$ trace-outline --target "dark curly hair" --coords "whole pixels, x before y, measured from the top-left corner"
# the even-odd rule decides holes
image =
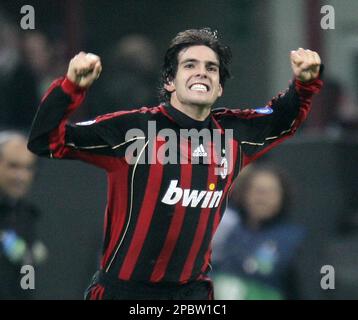
[[[161,102],[170,102],[171,93],[164,89],[164,85],[167,84],[174,79],[177,71],[178,63],[178,53],[185,48],[197,45],[204,45],[212,49],[217,54],[219,62],[219,67],[220,83],[223,88],[226,80],[230,78],[231,76],[228,66],[230,64],[232,56],[230,48],[220,43],[217,31],[213,31],[209,28],[204,28],[200,29],[191,29],[183,31],[177,34],[172,40],[169,47],[166,52],[161,74],[161,81],[159,91],[159,98]]]

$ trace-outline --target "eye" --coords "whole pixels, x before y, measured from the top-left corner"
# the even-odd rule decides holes
[[[185,64],[184,68],[189,69],[190,69],[194,68],[194,64],[192,63],[187,63],[189,64]]]
[[[217,72],[218,70],[219,69],[215,66],[208,66],[207,69],[208,71],[213,72]]]

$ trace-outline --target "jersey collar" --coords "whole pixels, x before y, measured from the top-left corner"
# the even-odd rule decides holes
[[[163,106],[168,115],[181,127],[187,129],[189,129],[194,128],[199,130],[205,128],[210,128],[211,126],[211,114],[209,114],[209,115],[205,120],[201,121],[193,119],[184,113],[175,108],[170,104],[164,104]]]

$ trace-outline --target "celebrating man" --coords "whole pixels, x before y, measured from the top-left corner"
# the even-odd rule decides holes
[[[211,268],[211,240],[220,221],[226,205],[226,198],[233,181],[243,167],[294,133],[307,116],[313,94],[319,92],[323,82],[319,79],[321,61],[317,53],[309,50],[300,49],[291,52],[291,62],[294,75],[294,80],[287,91],[270,101],[266,107],[255,109],[211,109],[215,102],[223,93],[225,82],[230,76],[228,68],[231,58],[231,50],[220,43],[217,33],[207,28],[182,31],[172,41],[166,53],[162,73],[161,104],[155,107],[143,107],[137,110],[116,112],[100,116],[93,120],[74,124],[68,124],[68,117],[83,101],[86,91],[99,76],[102,70],[100,57],[82,52],[71,60],[66,77],[59,79],[54,82],[42,101],[32,127],[28,146],[30,150],[41,156],[78,159],[91,163],[106,170],[108,177],[108,202],[105,214],[105,232],[101,265],[86,293],[87,299],[211,299],[213,295],[211,283],[207,275]],[[173,150],[173,145],[179,162],[167,157]],[[154,126],[155,134],[147,134]]]

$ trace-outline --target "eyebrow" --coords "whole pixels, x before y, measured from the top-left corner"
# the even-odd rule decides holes
[[[199,60],[193,58],[189,58],[184,60],[180,63],[181,65],[189,62],[199,62]],[[211,66],[212,65],[217,66],[219,69],[219,63],[212,61],[205,61],[206,64]]]

